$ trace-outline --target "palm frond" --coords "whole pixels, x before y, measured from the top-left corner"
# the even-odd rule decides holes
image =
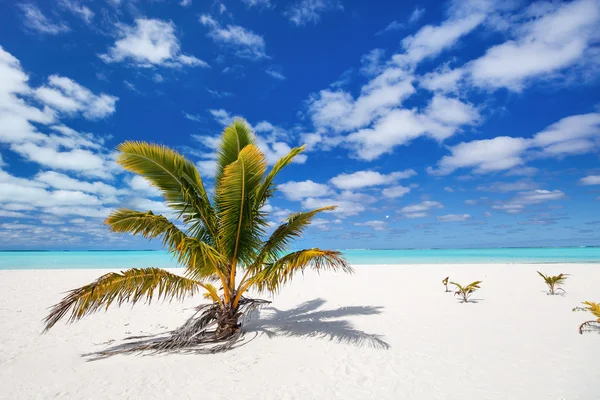
[[[450,282],[450,284],[456,286],[457,290],[456,289],[455,295],[459,295],[463,300],[464,302],[468,302],[470,297],[476,290],[480,288],[480,283],[481,285],[482,281],[476,281],[464,286],[455,282]]]
[[[169,251],[173,251],[186,237],[184,233],[165,217],[161,215],[156,215],[151,211],[143,212],[122,208],[111,213],[105,221],[111,231],[121,233],[130,233],[134,235],[140,235],[148,239],[152,239],[163,235],[163,245],[168,247]]]
[[[221,253],[235,266],[239,259],[243,264],[251,263],[261,242],[262,229],[260,225],[255,223],[256,211],[255,205],[257,188],[266,169],[266,160],[256,145],[248,144],[240,151],[238,159],[226,167],[216,191],[219,214],[219,235],[221,246]]]
[[[302,272],[307,268],[320,272],[325,270],[338,271],[340,270],[347,273],[352,273],[354,272],[351,266],[347,264],[346,260],[340,252],[331,250],[324,250],[317,248],[312,248],[293,252],[282,257],[274,262],[265,265],[263,269],[247,281],[247,285],[244,289],[254,286],[260,291],[277,292],[280,288],[291,280],[296,272],[300,271]]]
[[[233,123],[226,127],[223,132],[218,155],[215,181],[218,186],[225,172],[226,167],[237,160],[240,152],[248,145],[255,144],[255,138],[250,128],[243,119],[236,118]]]
[[[179,153],[165,146],[135,141],[127,141],[118,146],[118,150],[122,153],[118,156],[117,162],[127,170],[138,174],[147,179],[152,185],[160,190],[168,205],[181,214],[186,222],[199,217],[211,232],[215,233],[215,214],[207,195],[201,178],[194,164]]]
[[[281,257],[282,253],[287,251],[293,240],[301,237],[305,228],[309,226],[315,216],[319,213],[333,210],[338,206],[329,206],[316,209],[311,211],[294,213],[290,215],[286,222],[275,229],[269,238],[264,244],[255,261],[250,268],[255,270],[260,267],[263,263],[270,263]]]
[[[154,296],[158,299],[175,299],[180,300],[186,296],[195,294],[203,284],[199,282],[180,276],[158,268],[135,269],[135,268],[118,273],[112,272],[102,276],[92,283],[70,291],[62,301],[52,307],[50,313],[44,320],[46,332],[70,311],[69,322],[73,322],[102,308],[106,309],[115,302],[119,305],[125,302],[130,302],[134,304],[142,300],[150,303]]]
[[[303,152],[306,146],[303,146],[294,148],[285,156],[279,159],[272,168],[264,180],[261,184],[260,188],[258,189],[257,200],[258,207],[261,207],[266,201],[269,198],[273,195],[275,189],[274,180],[278,173],[286,166],[291,163],[296,156]]]
[[[192,279],[199,280],[203,280],[209,278],[216,278],[218,275],[223,281],[226,274],[225,265],[227,261],[215,248],[206,243],[194,238],[186,237],[179,245],[176,250],[176,255],[179,262],[186,267],[186,276]]]
[[[590,312],[597,318],[598,318],[598,322],[600,323],[600,303],[591,302],[589,301],[584,301],[586,302],[582,302],[582,304],[587,305],[586,310]]]

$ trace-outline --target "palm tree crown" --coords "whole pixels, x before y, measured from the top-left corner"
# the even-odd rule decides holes
[[[185,277],[157,268],[143,268],[105,274],[90,284],[71,291],[62,301],[54,306],[45,320],[47,330],[67,314],[71,322],[113,303],[150,301],[154,298],[177,299],[203,291],[213,302],[219,316],[219,328],[225,337],[237,330],[238,310],[244,293],[251,289],[275,293],[298,272],[308,267],[318,270],[330,269],[348,272],[352,270],[339,252],[315,248],[289,252],[291,243],[301,236],[316,214],[335,209],[333,206],[292,214],[267,237],[269,222],[265,206],[276,190],[274,180],[278,173],[303,151],[304,147],[294,148],[268,171],[265,157],[256,145],[253,133],[243,120],[236,120],[223,131],[217,162],[215,181],[215,193],[211,201],[201,177],[193,163],[177,152],[164,146],[142,142],[124,142],[117,148],[120,152],[117,162],[127,170],[142,176],[161,192],[167,205],[176,212],[178,224],[150,211],[116,210],[105,220],[111,231],[139,235],[149,239],[160,238],[167,249],[185,269]],[[210,282],[220,284],[219,289]]]

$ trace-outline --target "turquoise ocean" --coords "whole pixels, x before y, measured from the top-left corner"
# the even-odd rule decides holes
[[[480,249],[436,249],[402,250],[344,250],[343,252],[350,263],[355,265],[362,264],[444,264],[513,263],[600,263],[600,247],[570,247],[566,248],[502,248]],[[0,270],[17,269],[90,269],[103,268],[126,269],[134,267],[153,267],[170,268],[177,267],[177,263],[166,252],[160,251],[0,251]]]

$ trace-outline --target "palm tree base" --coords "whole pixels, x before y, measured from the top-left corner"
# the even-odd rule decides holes
[[[241,297],[237,311],[233,313],[222,310],[218,303],[203,305],[196,308],[196,313],[185,322],[181,327],[169,332],[153,335],[128,337],[124,339],[125,343],[97,352],[84,354],[92,360],[101,359],[120,354],[147,352],[155,353],[166,352],[181,352],[203,354],[210,354],[225,351],[230,349],[243,338],[242,322],[246,320],[252,312],[265,305],[272,302],[260,299],[251,299]]]
[[[579,333],[582,334],[587,331],[596,331],[600,332],[600,322],[593,320],[589,321],[587,321],[580,325],[579,329]]]

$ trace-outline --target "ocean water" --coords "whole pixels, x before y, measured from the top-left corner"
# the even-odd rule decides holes
[[[600,263],[600,247],[572,247],[568,248],[504,248],[482,249],[433,249],[411,250],[343,250],[347,260],[352,264],[438,264],[519,263]],[[160,251],[7,251],[0,251],[0,270],[15,269],[88,269],[103,268],[126,269],[134,267],[151,267],[170,268],[177,267],[177,263],[166,252]]]

